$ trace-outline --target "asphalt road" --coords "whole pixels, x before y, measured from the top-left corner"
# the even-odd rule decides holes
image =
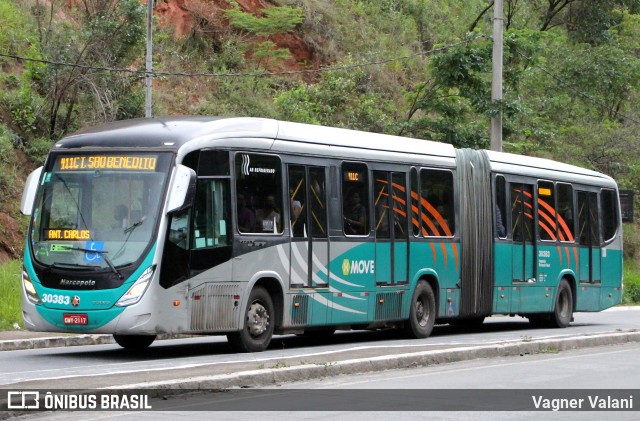
[[[311,373],[303,375],[312,378],[338,374],[342,372],[367,371],[396,367],[434,364],[444,361],[455,361],[501,355],[541,352],[546,347],[565,349],[609,343],[606,338],[619,336],[613,343],[626,342],[620,335],[635,336],[640,335],[640,312],[634,308],[598,313],[578,313],[568,329],[532,329],[523,318],[491,317],[478,329],[472,331],[446,325],[436,327],[432,336],[423,340],[410,340],[401,338],[394,332],[340,332],[324,342],[293,336],[276,337],[267,351],[254,354],[232,354],[224,337],[204,337],[158,341],[144,352],[131,353],[113,344],[0,352],[0,387],[30,387],[47,388],[54,384],[59,388],[87,388],[186,387],[227,387],[275,383],[288,380],[287,376],[297,367]],[[600,342],[577,343],[580,338],[593,338],[599,335],[605,338]],[[394,365],[401,356],[408,361]],[[421,356],[416,361],[409,358],[416,355]],[[243,377],[237,373],[250,373]],[[260,381],[252,381],[262,376]]]
[[[357,373],[293,382],[281,382],[265,388],[233,389],[226,391],[209,391],[152,400],[153,411],[144,412],[71,412],[61,411],[22,415],[21,419],[76,420],[89,419],[139,420],[150,419],[157,421],[177,419],[252,420],[258,418],[262,420],[422,420],[426,419],[457,420],[537,420],[541,419],[584,420],[600,420],[606,418],[621,420],[640,420],[640,359],[636,358],[640,350],[640,341],[623,344],[559,351],[550,347],[539,353],[486,358],[379,372]],[[631,402],[631,411],[592,411],[592,402],[607,394]],[[555,412],[553,405],[560,406],[563,398],[566,406]],[[624,318],[639,313],[621,313]],[[543,411],[535,411],[537,404]]]

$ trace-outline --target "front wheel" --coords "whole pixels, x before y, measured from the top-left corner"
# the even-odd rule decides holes
[[[146,349],[153,343],[156,338],[156,335],[129,335],[113,334],[113,337],[117,344],[124,348],[129,350],[133,350],[137,351]]]
[[[417,339],[426,338],[431,334],[435,323],[436,313],[435,295],[431,286],[426,281],[420,281],[415,288],[412,298],[409,311],[409,319],[405,324],[404,329],[405,333],[408,337]]]
[[[249,297],[247,304],[243,329],[237,332],[234,332],[227,335],[228,341],[230,345],[235,352],[259,352],[265,350],[271,341],[274,329],[275,315],[273,302],[268,292],[263,287],[256,287],[252,291]]]

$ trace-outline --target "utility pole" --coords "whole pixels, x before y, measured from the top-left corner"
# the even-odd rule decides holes
[[[502,99],[503,54],[503,0],[494,0],[493,34],[492,75],[492,89],[491,98],[493,103]],[[502,152],[502,112],[491,118],[490,143],[490,150]]]
[[[145,85],[146,87],[145,114],[146,118],[152,118],[152,70],[153,72],[152,63],[152,34],[153,12],[154,0],[147,0],[147,34],[146,57]]]

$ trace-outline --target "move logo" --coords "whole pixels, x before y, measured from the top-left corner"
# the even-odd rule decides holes
[[[375,264],[374,260],[354,260],[344,259],[342,265],[342,271],[344,276],[347,276],[351,274],[375,274]]]

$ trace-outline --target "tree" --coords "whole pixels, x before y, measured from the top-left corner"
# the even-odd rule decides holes
[[[60,137],[69,131],[74,113],[84,98],[91,103],[90,109],[95,110],[94,119],[103,121],[135,115],[143,110],[136,110],[137,102],[131,108],[129,99],[139,82],[126,74],[98,70],[88,67],[127,67],[133,54],[143,54],[143,49],[136,49],[144,42],[145,26],[145,8],[138,0],[84,0],[68,5],[65,1],[52,0],[47,3],[37,1],[34,9],[39,37],[36,45],[40,57],[55,62],[70,63],[64,66],[47,64],[41,75],[33,80],[48,109],[45,114],[48,120],[46,132],[52,138]]]

